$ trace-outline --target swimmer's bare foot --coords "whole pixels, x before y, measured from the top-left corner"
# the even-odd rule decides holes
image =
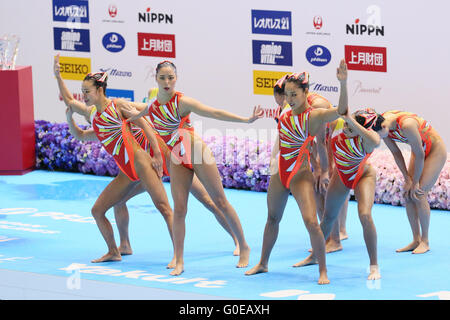
[[[312,254],[303,260],[293,265],[293,267],[300,267],[309,265],[318,264],[318,262],[314,255]]]
[[[245,272],[245,275],[252,275],[262,273],[264,273],[268,272],[268,267],[259,263],[249,270]]]
[[[332,241],[334,240],[330,240],[326,242],[326,253],[329,253],[339,251],[343,249],[342,244],[340,242]]]
[[[250,248],[247,246],[240,249],[240,256],[238,264],[235,266],[238,268],[243,268],[248,266],[249,260]]]
[[[120,254],[118,250],[117,252],[109,252],[100,258],[92,260],[91,262],[94,263],[98,263],[112,261],[121,261],[122,259]]]
[[[420,242],[419,240],[413,240],[410,244],[402,248],[396,250],[396,252],[404,252],[411,251],[415,249],[419,246]]]
[[[166,267],[166,269],[174,269],[176,265],[176,258],[175,255]]]
[[[318,283],[319,285],[328,284],[330,283],[330,280],[328,279],[326,271],[322,271],[324,272],[320,272]]]
[[[121,244],[118,249],[121,255],[121,256],[128,255],[132,255],[133,253],[133,252],[130,246],[125,244]]]
[[[419,244],[412,252],[414,254],[421,254],[425,253],[430,250],[428,242],[426,242],[422,240]]]
[[[381,278],[378,265],[370,265],[370,271],[369,275],[367,279],[370,280],[377,280]]]
[[[326,253],[330,253],[342,250],[343,248],[343,247],[339,240],[339,242],[337,242],[334,240],[329,239],[326,243]],[[308,248],[308,252],[312,252],[312,248],[310,248],[309,250]]]
[[[184,272],[184,268],[183,264],[179,264],[177,265],[176,265],[174,269],[170,274],[170,275],[174,276],[178,276],[182,274]]]

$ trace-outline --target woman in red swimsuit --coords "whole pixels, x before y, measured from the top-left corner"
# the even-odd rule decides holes
[[[174,202],[174,235],[175,251],[177,259],[175,268],[170,274],[176,276],[181,274],[184,270],[184,262],[183,258],[185,231],[185,219],[187,212],[187,203],[194,173],[205,187],[217,207],[222,211],[239,242],[240,256],[237,267],[247,267],[250,249],[245,240],[243,231],[237,214],[226,198],[220,176],[212,152],[202,139],[196,135],[190,123],[189,116],[191,112],[207,117],[224,121],[251,123],[263,116],[263,111],[259,108],[255,108],[251,117],[241,117],[224,110],[212,108],[175,90],[177,77],[175,65],[169,61],[163,61],[156,67],[156,79],[159,89],[156,101],[148,108],[139,114],[137,110],[129,114],[131,121],[144,115],[147,111],[156,131],[166,143],[171,152],[170,170],[171,174],[171,191]]]
[[[152,130],[149,122],[143,119],[136,121],[140,128],[131,125],[126,122],[122,111],[127,108],[128,102],[121,99],[110,100],[104,95],[107,83],[107,74],[103,73],[87,74],[82,84],[82,90],[85,103],[96,107],[96,112],[93,116],[91,129],[83,130],[76,125],[72,117],[73,111],[69,105],[66,113],[70,131],[78,140],[91,141],[99,140],[107,152],[112,155],[120,170],[118,174],[108,185],[98,198],[92,209],[92,214],[108,247],[108,253],[92,262],[115,261],[121,260],[121,255],[115,243],[113,230],[109,221],[106,217],[106,212],[115,205],[129,195],[140,181],[142,185],[152,198],[153,202],[164,218],[172,239],[173,212],[169,204],[167,196],[161,180],[164,161],[155,135]],[[174,263],[174,257],[167,267],[172,267]]]
[[[329,182],[329,172],[332,173],[334,164],[332,160],[333,154],[330,145],[330,141],[337,124],[344,121],[342,119],[338,119],[330,123],[328,123],[319,132],[314,140],[310,159],[315,182],[314,187],[314,192],[319,220],[322,221],[324,210],[326,189]],[[335,227],[326,242],[326,253],[342,250],[342,246],[340,240],[342,234],[342,239],[348,238],[345,226],[345,221],[347,212],[348,198],[342,209]],[[290,107],[285,98],[284,90],[285,82],[289,74],[286,74],[275,83],[274,90],[274,99],[278,106],[274,119],[278,123],[282,113],[286,112]],[[308,104],[313,108],[333,108],[332,104],[324,97],[314,92],[308,92],[307,96]],[[270,168],[271,176],[278,171],[279,138],[277,137],[271,151]]]
[[[441,171],[445,164],[447,159],[447,153],[445,143],[436,131],[426,120],[412,113],[399,111],[388,111],[383,114],[385,119],[382,125],[382,129],[378,132],[392,153],[398,167],[403,175],[405,183],[404,188],[405,195],[407,216],[412,230],[413,237],[413,241],[405,247],[396,250],[399,252],[412,251],[412,253],[426,253],[429,249],[429,240],[428,235],[430,219],[430,207],[427,198],[427,194],[435,184]],[[411,154],[409,167],[407,167],[401,151],[397,144],[398,142],[408,144],[411,149]]]
[[[345,121],[343,132],[333,138],[331,142],[335,164],[331,180],[326,193],[324,217],[320,225],[325,238],[329,236],[341,209],[353,188],[358,204],[358,212],[370,261],[370,272],[367,280],[376,280],[380,278],[377,256],[377,238],[376,229],[372,219],[371,212],[374,201],[376,178],[376,172],[367,160],[371,153],[380,143],[380,137],[374,130],[380,130],[383,118],[371,109],[356,111],[352,116],[343,115]],[[314,253],[308,259],[315,260]]]
[[[133,197],[145,191],[141,183],[138,183],[130,193],[114,205],[114,216],[119,233],[120,240],[119,251],[121,255],[128,255],[132,254],[132,249],[130,244],[128,228],[129,222],[129,214],[126,202]],[[54,72],[61,96],[67,106],[74,112],[84,117],[87,122],[91,124],[94,117],[97,112],[95,105],[87,105],[80,101],[75,100],[62,79],[60,74],[59,55],[54,58]],[[191,192],[207,209],[213,213],[216,219],[232,238],[236,247],[233,253],[235,255],[239,255],[239,248],[237,240],[226,220],[223,214],[212,201],[205,189],[198,179],[194,175]],[[156,137],[158,141],[160,149],[164,156],[163,161],[168,162],[170,156],[170,152],[161,138],[157,135]],[[142,109],[148,104],[134,102],[130,102],[130,104]],[[165,165],[165,175],[169,174],[168,169]],[[143,138],[142,133],[136,137]]]
[[[311,108],[307,99],[309,83],[309,76],[306,72],[293,74],[288,77],[285,84],[286,99],[292,109],[283,114],[278,123],[280,153],[279,160],[279,171],[272,175],[269,184],[267,199],[268,205],[268,217],[265,229],[261,257],[259,263],[244,274],[251,275],[268,271],[268,260],[278,235],[279,226],[290,191],[296,200],[306,227],[309,233],[313,250],[316,254],[319,266],[319,284],[325,284],[329,283],[327,275],[325,259],[325,240],[319,225],[316,213],[316,204],[314,198],[314,179],[310,168],[309,157],[310,152],[308,148],[314,137],[323,127],[328,122],[336,120],[340,114],[347,113],[347,99],[346,90],[347,66],[343,59],[337,71],[337,77],[341,84],[341,92],[338,108]],[[293,266],[301,266],[315,262],[305,260]]]

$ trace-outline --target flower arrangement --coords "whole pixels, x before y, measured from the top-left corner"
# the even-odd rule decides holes
[[[40,169],[78,172],[103,176],[116,176],[119,170],[113,158],[104,150],[99,142],[86,142],[76,140],[70,133],[66,123],[60,124],[39,120],[35,122],[36,140],[36,168]],[[269,165],[272,145],[268,142],[232,136],[226,136],[220,137],[211,136],[203,138],[213,153],[224,187],[262,192],[267,192],[270,177],[269,170]],[[401,192],[404,181],[391,153],[387,150],[376,149],[369,160],[377,171],[377,181],[375,193],[375,202],[402,206],[406,203]],[[431,208],[450,210],[450,156],[435,185],[428,195]],[[409,160],[409,154],[405,151],[405,161]],[[163,181],[170,181],[170,177],[164,177]]]
[[[375,192],[375,203],[381,203],[390,204],[398,206],[405,206],[405,200],[402,194],[402,187],[404,183],[404,179],[403,176],[395,163],[393,156],[388,150],[377,149],[373,153],[369,160],[374,167],[377,173],[377,180]],[[450,157],[447,157],[447,161],[443,168],[437,181],[427,196],[431,208],[450,210]],[[409,163],[410,155],[410,151],[404,152],[405,163]]]
[[[41,120],[35,121],[36,148],[36,168],[49,170],[87,173],[88,174],[116,176],[119,170],[113,158],[104,150],[99,142],[93,141],[80,141],[76,139],[70,134],[67,123],[56,124]],[[80,125],[83,130],[87,126]]]

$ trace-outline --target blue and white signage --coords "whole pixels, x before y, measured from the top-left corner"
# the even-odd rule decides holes
[[[85,29],[80,29],[58,28],[54,28],[54,49],[57,50],[69,51],[90,52],[90,35],[89,30]]]
[[[257,34],[289,35],[292,35],[292,26],[291,11],[280,11],[258,10],[251,10],[252,28],[252,33]]]
[[[292,66],[292,42],[268,41],[254,40],[252,41],[253,53],[253,64],[275,65]]]
[[[89,8],[87,0],[53,0],[52,6],[53,16],[53,21],[72,22],[89,23]]]
[[[107,88],[106,91],[106,96],[111,99],[120,98],[129,101],[134,101],[134,91],[130,90],[114,89]]]
[[[327,65],[331,60],[331,53],[326,47],[319,45],[314,45],[310,47],[309,47],[306,52],[306,58],[308,62],[315,66],[321,67]]]
[[[119,52],[123,50],[125,46],[125,40],[122,35],[118,34],[120,33],[111,32],[104,35],[102,42],[105,49],[111,52]]]

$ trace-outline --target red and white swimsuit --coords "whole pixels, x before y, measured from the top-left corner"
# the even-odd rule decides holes
[[[428,134],[432,128],[427,121],[413,113],[400,111],[388,111],[394,114],[399,115],[396,120],[396,126],[394,130],[390,130],[388,135],[394,142],[408,143],[407,139],[402,133],[402,127],[401,125],[403,120],[407,118],[412,118],[418,122],[419,126],[419,132],[422,142],[423,149],[425,153],[425,157],[427,157],[431,150],[432,143],[430,138]]]
[[[182,165],[190,169],[193,169],[191,157],[191,141],[189,133],[194,130],[190,122],[189,115],[183,117],[179,114],[178,103],[183,94],[177,91],[175,94],[166,104],[162,105],[157,100],[149,107],[149,116],[154,128],[167,145],[173,155],[180,161]]]
[[[364,171],[365,164],[371,153],[367,153],[363,148],[362,139],[359,135],[351,138],[347,137],[344,133],[340,133],[340,134],[332,138],[331,142],[336,168],[341,179],[345,186],[350,189],[354,189]]]
[[[309,135],[308,130],[308,121],[312,108],[309,108],[299,115],[292,115],[292,110],[289,110],[281,115],[278,123],[279,139],[280,152],[279,159],[279,173],[281,181],[286,188],[289,188],[291,179],[295,176],[305,159],[302,157],[306,156],[309,163],[310,159],[310,153],[308,149],[309,144],[313,141],[314,137]]]
[[[98,113],[96,110],[91,113],[91,124],[100,142],[105,149],[114,159],[120,170],[133,181],[139,180],[134,168],[134,153],[132,148],[130,139],[135,139],[141,147],[143,149],[153,155],[153,152],[143,131],[140,127],[128,124],[125,120],[121,118],[120,114],[117,109],[115,100],[112,100],[102,113]]]

